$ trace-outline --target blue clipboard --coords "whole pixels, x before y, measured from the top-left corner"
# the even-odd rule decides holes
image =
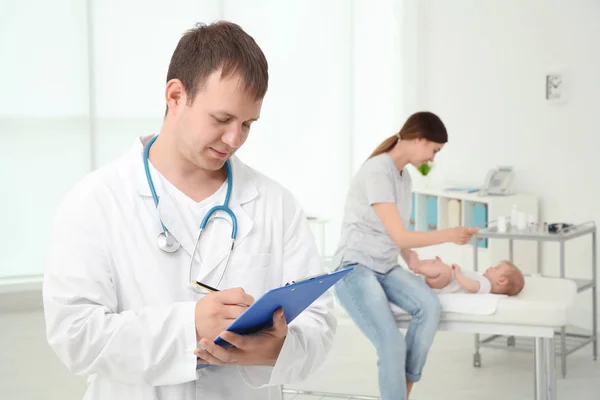
[[[284,286],[270,290],[264,294],[237,318],[226,330],[242,335],[255,333],[265,328],[272,326],[273,313],[279,308],[283,308],[287,324],[291,323],[298,315],[353,269],[353,267],[348,267],[340,270],[311,277],[295,282],[288,283]],[[226,348],[233,346],[219,336],[214,339],[214,343]]]

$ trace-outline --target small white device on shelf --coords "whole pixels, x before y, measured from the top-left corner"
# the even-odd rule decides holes
[[[510,189],[514,180],[514,169],[510,166],[499,166],[498,168],[492,169],[488,172],[483,185],[481,188],[479,193],[484,196],[491,195],[508,195],[512,194]]]

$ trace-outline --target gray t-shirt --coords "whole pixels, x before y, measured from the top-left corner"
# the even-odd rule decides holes
[[[339,245],[334,258],[335,262],[340,263],[346,261],[358,262],[378,272],[386,273],[398,264],[398,257],[400,250],[388,234],[383,224],[377,215],[372,205],[376,203],[395,203],[406,226],[410,218],[412,197],[411,193],[412,185],[410,175],[405,168],[401,175],[392,159],[386,152],[368,160],[363,164],[351,183],[346,201]]]

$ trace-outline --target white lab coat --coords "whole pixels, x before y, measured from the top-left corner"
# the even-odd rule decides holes
[[[73,373],[90,377],[85,400],[220,399],[281,399],[281,385],[304,380],[322,364],[331,347],[336,327],[331,293],[326,293],[292,322],[279,357],[274,367],[212,367],[196,370],[195,302],[203,296],[189,288],[188,263],[198,229],[188,233],[185,210],[166,194],[156,171],[152,172],[163,222],[183,246],[176,254],[163,253],[157,246],[157,236],[162,230],[146,179],[142,161],[142,150],[147,137],[138,139],[130,152],[117,161],[90,174],[68,193],[58,208],[54,222],[50,246],[50,258],[43,285],[43,295],[48,341],[60,359]],[[297,279],[322,272],[316,247],[305,215],[291,194],[277,183],[252,169],[235,157],[231,160],[233,186],[230,204],[238,219],[238,237],[227,269],[223,270],[225,255],[222,244],[230,237],[230,225],[222,220],[204,233],[199,252],[194,262],[193,277],[209,284],[216,284],[220,273],[224,272],[219,288],[242,287],[256,299],[267,290]]]

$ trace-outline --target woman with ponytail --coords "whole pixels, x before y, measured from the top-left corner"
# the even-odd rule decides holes
[[[378,358],[380,395],[382,399],[407,399],[413,384],[419,380],[440,320],[441,307],[437,296],[424,280],[399,266],[397,257],[401,255],[411,270],[419,262],[418,255],[410,249],[450,242],[463,245],[469,242],[476,229],[459,227],[427,232],[409,230],[405,224],[411,214],[412,191],[411,178],[405,167],[409,164],[416,166],[432,161],[448,140],[446,128],[438,116],[430,112],[418,112],[409,117],[399,132],[383,141],[373,152],[353,179],[346,202],[340,242],[334,259],[340,262],[338,269],[353,265],[355,270],[335,285],[337,297],[352,319],[375,346]],[[410,314],[412,318],[405,339],[397,327],[389,305],[390,301]]]

